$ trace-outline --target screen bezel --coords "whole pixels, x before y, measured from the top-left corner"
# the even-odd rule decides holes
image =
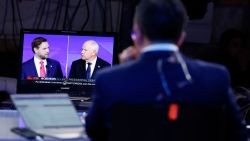
[[[65,86],[61,86],[61,89],[58,89],[59,85],[52,85],[50,86],[46,84],[41,84],[31,85],[27,82],[31,80],[22,80],[21,78],[22,72],[23,54],[24,48],[23,50],[24,44],[24,35],[27,34],[34,34],[55,35],[64,35],[81,36],[85,36],[106,37],[113,37],[114,39],[112,62],[111,66],[118,63],[118,37],[117,33],[111,32],[100,32],[80,31],[69,31],[49,30],[41,30],[27,29],[23,29],[21,30],[20,41],[20,51],[19,57],[20,55],[19,62],[19,66],[17,84],[17,93],[65,93],[69,93],[73,91],[73,92],[82,91],[83,87],[75,85],[76,86],[70,86],[69,84],[70,89],[66,88],[68,87],[62,88]],[[89,96],[92,92],[94,88],[94,84],[93,80],[90,80],[85,82],[91,84],[89,85],[84,87],[85,91],[87,91],[82,94],[83,95]]]

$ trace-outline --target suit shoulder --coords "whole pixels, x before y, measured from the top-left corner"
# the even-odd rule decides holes
[[[97,60],[100,64],[103,64],[108,66],[109,65],[111,64],[106,61],[98,57]]]
[[[71,63],[73,64],[77,64],[85,62],[81,59],[77,59],[79,60],[75,60]]]
[[[195,60],[193,61],[197,67],[201,68],[202,69],[214,70],[221,71],[226,71],[227,73],[227,71],[226,67],[220,64],[213,63],[200,60],[196,59],[198,60]]]
[[[127,71],[129,70],[127,69],[131,69],[134,67],[130,67],[134,65],[134,63],[129,62],[131,63],[121,64],[123,65],[118,64],[114,65],[111,67],[107,67],[102,69],[98,71],[96,75],[96,80],[98,77],[106,79],[107,78],[111,78],[112,75],[112,78],[120,78],[122,75],[123,74]]]
[[[213,70],[223,71],[227,71],[226,67],[220,64],[218,64],[210,62],[205,61],[198,59],[190,58],[184,55],[182,55],[184,60],[185,60],[186,64],[187,62],[188,67],[195,68],[198,70],[200,69],[200,70],[204,69]]]
[[[217,79],[219,83],[219,81],[230,81],[230,75],[228,71],[225,66],[218,64],[204,61],[196,59],[189,59],[191,60],[187,60],[186,62],[189,70],[191,70],[192,75],[197,75],[200,79],[200,76],[198,76],[202,74],[203,78],[212,79]]]
[[[34,58],[32,58],[28,60],[21,64],[23,65],[26,66],[24,65],[29,65],[29,64],[34,62],[33,59]]]

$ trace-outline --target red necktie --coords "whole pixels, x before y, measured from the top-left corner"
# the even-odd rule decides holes
[[[44,65],[44,63],[41,59],[40,64],[40,77],[46,77],[46,73]]]

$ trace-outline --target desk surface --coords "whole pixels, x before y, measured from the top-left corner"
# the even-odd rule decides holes
[[[19,127],[19,115],[17,111],[13,110],[0,110],[0,125],[1,123],[0,130],[0,141],[25,141],[26,139],[19,136],[11,132],[10,129],[14,127]],[[88,141],[88,139],[75,139],[73,140],[66,140],[69,141]],[[45,138],[46,141],[58,141],[57,139]]]

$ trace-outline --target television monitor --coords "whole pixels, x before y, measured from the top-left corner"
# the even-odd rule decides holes
[[[72,63],[72,62],[76,60],[81,59],[82,46],[84,42],[89,40],[93,40],[98,43],[99,46],[98,57],[112,65],[117,63],[117,56],[116,52],[117,46],[117,35],[114,33],[109,33],[85,32],[63,31],[37,30],[25,30],[25,29],[21,31],[20,43],[21,55],[20,59],[19,76],[17,84],[17,93],[68,93],[70,97],[75,98],[90,97],[95,85],[95,79],[70,78],[69,75]],[[34,56],[31,45],[33,40],[38,37],[42,37],[46,39],[49,45],[49,54],[48,58],[56,60],[60,63],[61,69],[63,74],[62,78],[53,77],[49,77],[27,76],[22,79],[23,63],[30,59],[32,60]],[[53,65],[45,67],[54,67]],[[33,69],[35,66],[33,62]]]

